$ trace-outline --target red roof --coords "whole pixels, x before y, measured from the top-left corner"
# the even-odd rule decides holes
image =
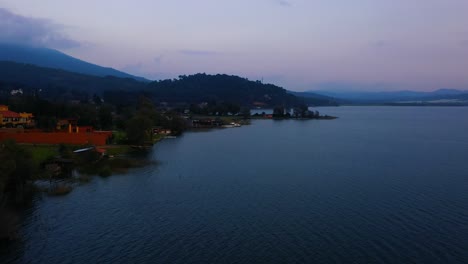
[[[21,117],[18,113],[11,111],[1,111],[0,114],[5,118],[19,118]]]

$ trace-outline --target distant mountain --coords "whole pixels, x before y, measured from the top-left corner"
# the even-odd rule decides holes
[[[103,67],[83,61],[53,49],[35,47],[13,44],[0,43],[0,61],[10,61],[31,64],[44,67],[60,69],[73,72],[103,77],[106,76],[113,76],[123,78],[131,78],[142,81],[147,81],[146,79],[128,74],[114,69],[113,68]]]
[[[313,91],[313,93],[334,97],[340,102],[346,102],[349,104],[420,104],[443,104],[447,105],[452,104],[456,105],[467,104],[468,91],[452,89],[441,89],[431,92],[407,91],[372,92],[356,91]]]
[[[436,94],[439,95],[454,95],[467,94],[468,92],[468,90],[464,90],[450,89],[438,89],[438,90],[428,93],[434,95]]]
[[[308,105],[317,106],[336,106],[339,104],[338,100],[332,97],[319,94],[311,92],[299,92],[289,91],[290,93],[295,95],[296,96],[304,99]]]

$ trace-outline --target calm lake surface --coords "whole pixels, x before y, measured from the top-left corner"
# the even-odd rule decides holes
[[[176,139],[165,140],[155,146],[150,158],[159,161],[155,165],[133,170],[126,174],[104,178],[96,177],[88,184],[76,188],[67,196],[37,198],[33,207],[26,212],[22,226],[23,241],[1,252],[0,262],[13,263],[468,263],[468,107],[339,107],[317,109],[323,114],[340,116],[335,120],[286,121],[258,120],[247,126],[203,132],[189,132]]]

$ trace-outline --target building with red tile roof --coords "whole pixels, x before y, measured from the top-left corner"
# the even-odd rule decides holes
[[[9,110],[8,106],[4,105],[0,105],[0,127],[4,127],[31,126],[33,125],[33,115],[30,113],[19,113],[12,111]]]

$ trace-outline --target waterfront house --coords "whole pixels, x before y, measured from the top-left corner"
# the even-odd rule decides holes
[[[173,132],[169,129],[168,129],[160,127],[157,127],[153,128],[153,134],[160,134],[165,135],[169,135]]]
[[[8,106],[4,105],[0,105],[0,127],[32,127],[34,124],[33,115],[30,113],[19,113],[12,111],[10,111]]]

